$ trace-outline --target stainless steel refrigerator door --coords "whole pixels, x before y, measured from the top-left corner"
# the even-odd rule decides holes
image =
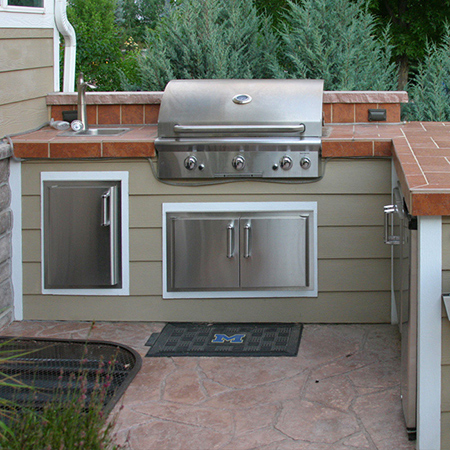
[[[281,289],[290,289],[298,287],[305,287],[309,285],[308,261],[308,215],[294,215],[270,215],[241,218],[240,225],[241,259],[241,288],[262,289],[272,288]]]
[[[401,331],[401,393],[404,416],[408,432],[413,439],[415,437],[416,423],[417,395],[417,231],[409,229],[407,219],[402,234],[403,239],[402,252],[402,270],[401,315],[400,323]]]
[[[168,243],[168,290],[208,290],[239,288],[239,257],[238,253],[239,245],[238,219],[231,217],[214,217],[214,215],[207,215],[203,217],[173,217],[169,218]]]
[[[411,439],[415,439],[416,421],[417,385],[417,232],[414,228],[403,201],[402,195],[399,187],[394,187],[393,192],[394,205],[386,205],[385,212],[391,217],[385,216],[385,242],[393,246],[393,283],[395,303],[397,312],[398,324],[401,335],[401,390],[402,406],[408,433]]]
[[[120,235],[119,186],[113,183],[97,182],[44,182],[44,287],[48,289],[57,288],[77,289],[86,288],[121,287],[120,260]]]

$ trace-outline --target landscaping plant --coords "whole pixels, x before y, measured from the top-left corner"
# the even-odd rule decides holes
[[[381,41],[375,37],[375,18],[364,9],[364,0],[305,0],[300,3],[290,1],[285,23],[281,31],[283,56],[281,59],[277,77],[323,79],[325,90],[395,90],[397,79],[396,65],[390,61],[392,49],[389,43],[389,30],[386,30]]]
[[[8,413],[1,416],[2,430],[0,437],[0,450],[6,450],[114,450],[119,448],[113,441],[113,434],[114,420],[108,420],[102,410],[111,385],[111,375],[114,362],[100,363],[99,368],[95,371],[83,369],[83,360],[80,368],[72,372],[62,369],[59,377],[60,383],[54,392],[41,391],[37,388],[30,386],[30,402],[1,404],[3,412]],[[23,386],[18,380],[12,380],[8,377],[3,379],[0,374],[0,383],[7,383],[21,389],[20,396],[24,395]],[[49,400],[42,404],[34,403],[32,399],[37,397],[38,393],[47,395]]]
[[[405,105],[404,112],[408,120],[429,121],[446,121],[450,120],[450,26],[446,26],[446,31],[442,43],[438,45],[429,42],[426,47],[426,53],[423,62],[419,64],[418,72],[414,80],[408,85],[409,99],[409,104]]]
[[[258,16],[257,11],[251,0],[184,0],[176,2],[166,16],[162,17],[154,30],[148,30],[145,46],[139,61],[140,69],[140,87],[144,90],[163,90],[168,81],[172,79],[233,78],[274,78],[272,67],[276,58],[278,42],[264,18]]]

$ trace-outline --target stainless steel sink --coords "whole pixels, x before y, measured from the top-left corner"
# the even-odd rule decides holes
[[[74,136],[72,137],[79,136],[118,136],[128,132],[131,128],[89,128],[88,130],[78,131],[66,131],[58,135],[63,136]]]

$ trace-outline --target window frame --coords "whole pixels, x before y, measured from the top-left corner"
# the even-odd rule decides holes
[[[9,4],[9,0],[0,0],[0,10],[3,10],[9,12],[42,14],[45,13],[46,0],[42,0],[42,6],[37,7],[27,6],[11,5]]]

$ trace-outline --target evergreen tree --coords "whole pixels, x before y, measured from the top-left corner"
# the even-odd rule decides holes
[[[439,42],[444,34],[446,22],[450,16],[450,0],[428,0],[424,1],[410,0],[368,0],[370,10],[376,17],[381,26],[389,24],[391,28],[391,32],[393,47],[393,54],[399,65],[399,89],[404,89],[407,82],[410,66],[415,73],[417,63],[425,57],[426,41]]]
[[[263,19],[259,17],[251,0],[179,0],[160,21],[154,30],[149,30],[146,40],[145,50],[140,58],[141,86],[144,90],[162,90],[170,79],[225,78],[273,78],[272,68],[275,64],[278,42]]]
[[[393,90],[396,85],[396,67],[391,61],[391,47],[389,43],[389,33],[387,29],[380,41],[375,36],[375,18],[364,9],[364,0],[353,2],[349,0],[304,0],[301,5],[290,1],[285,23],[281,31],[284,54],[278,73],[278,77],[307,78],[315,78],[324,79],[325,90]]]
[[[410,103],[405,105],[404,112],[408,120],[429,121],[450,121],[450,26],[446,26],[446,31],[441,44],[427,43],[424,60],[419,64],[418,73],[414,80],[409,84],[408,88]]]

